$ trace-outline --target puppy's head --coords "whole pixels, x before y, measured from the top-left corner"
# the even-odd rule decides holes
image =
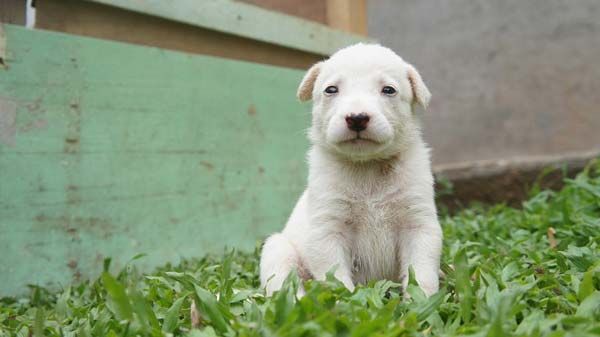
[[[298,88],[298,98],[302,101],[313,100],[313,119],[309,137],[314,144],[356,161],[383,159],[400,154],[414,140],[420,136],[419,124],[413,113],[414,106],[419,105],[426,108],[431,95],[416,69],[389,49],[375,44],[357,44],[340,50],[327,60],[316,64],[309,69]]]

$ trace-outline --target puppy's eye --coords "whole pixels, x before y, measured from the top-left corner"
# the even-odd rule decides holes
[[[396,94],[396,89],[390,86],[384,86],[381,92],[386,95],[391,96],[395,94]]]
[[[324,91],[326,94],[331,95],[335,94],[339,92],[338,87],[334,86],[328,86]]]

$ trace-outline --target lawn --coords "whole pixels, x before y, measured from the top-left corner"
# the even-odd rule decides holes
[[[185,261],[176,266],[166,265],[147,275],[137,272],[135,259],[116,276],[105,271],[99,279],[71,286],[58,293],[31,286],[31,295],[21,298],[0,299],[0,336],[276,336],[575,336],[600,336],[600,161],[596,161],[574,179],[565,179],[565,187],[557,192],[533,188],[529,199],[518,210],[503,205],[470,207],[456,214],[440,216],[445,235],[441,291],[427,299],[414,284],[407,289],[411,299],[403,299],[399,285],[389,281],[381,281],[358,287],[352,294],[331,277],[326,282],[307,282],[307,296],[297,301],[294,295],[298,280],[292,276],[283,290],[268,299],[258,287],[258,249],[251,253],[227,251],[224,255]],[[193,298],[198,303],[202,321],[199,329],[191,329],[189,309]]]

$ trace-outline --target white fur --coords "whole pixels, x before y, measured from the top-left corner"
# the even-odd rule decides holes
[[[437,218],[428,148],[422,139],[419,122],[414,110],[417,104],[425,108],[429,102],[430,94],[417,71],[389,49],[374,44],[357,44],[338,51],[329,59],[313,66],[307,73],[298,90],[298,97],[302,100],[313,99],[312,125],[309,134],[312,145],[308,155],[309,169],[308,187],[299,200],[283,231],[268,238],[263,248],[260,265],[261,282],[269,295],[280,288],[290,271],[295,269],[304,278],[324,279],[326,272],[336,267],[335,276],[351,291],[357,283],[364,283],[374,279],[388,279],[402,282],[406,285],[409,265],[414,268],[418,284],[429,295],[438,290],[438,272],[442,241],[442,234]],[[370,117],[367,129],[360,132],[361,141],[356,139],[357,133],[346,126],[345,116],[366,112]],[[390,97],[381,92],[383,86],[392,86],[398,92]],[[332,85],[338,86],[339,93],[327,96],[323,90]]]

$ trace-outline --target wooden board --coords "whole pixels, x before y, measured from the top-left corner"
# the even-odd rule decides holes
[[[303,51],[325,55],[331,54],[342,47],[364,40],[364,37],[333,29],[325,25],[272,11],[263,9],[259,7],[232,0],[179,0],[175,1],[155,0],[86,0],[93,2],[162,18],[208,29]],[[358,3],[363,0],[352,0],[351,3]],[[350,0],[337,0],[342,4]]]
[[[314,21],[323,24],[327,24],[326,5],[326,1],[320,0],[242,0],[240,1],[271,10],[299,17],[308,20]]]
[[[340,30],[361,35],[367,35],[367,9],[366,0],[327,0],[326,2],[327,24],[331,27]]]
[[[282,46],[215,31],[205,28],[125,10],[115,7],[78,0],[43,0],[37,2],[37,10],[36,27],[38,28],[125,42],[168,49],[268,64],[305,69],[325,57],[314,53],[301,51]]]
[[[305,69],[344,46],[367,40],[366,37],[347,33],[310,21],[260,8],[252,5],[233,1],[213,0],[200,2],[193,0],[178,1],[176,6],[161,0],[87,0],[39,0],[37,4],[37,12],[36,27],[39,28],[170,49],[274,65]]]
[[[101,270],[103,257],[113,257],[116,269],[139,252],[149,254],[137,263],[144,269],[169,261],[221,251],[224,246],[253,250],[258,239],[282,227],[305,183],[305,130],[309,124],[309,106],[298,103],[294,93],[302,75],[301,71],[168,51],[6,25],[7,68],[0,70],[0,252],[5,263],[0,264],[0,296],[23,292],[27,283],[55,286],[94,275]]]

